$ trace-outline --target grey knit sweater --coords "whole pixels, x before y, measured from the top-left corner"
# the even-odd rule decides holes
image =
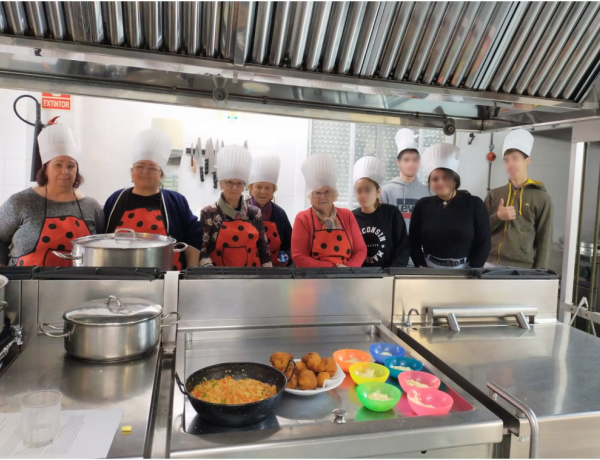
[[[15,265],[18,258],[31,252],[35,247],[44,222],[44,198],[30,188],[13,195],[0,207],[0,265]],[[80,211],[76,201],[60,202],[48,200],[47,204],[46,217],[74,216],[80,219],[83,212],[83,218],[92,234],[104,231],[104,216],[102,208],[96,200],[87,196],[79,200]]]

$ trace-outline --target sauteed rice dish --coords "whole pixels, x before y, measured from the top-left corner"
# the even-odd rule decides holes
[[[231,376],[227,376],[218,380],[213,379],[205,381],[195,386],[191,393],[192,396],[203,401],[218,404],[226,404],[230,405],[251,403],[267,399],[273,396],[277,393],[276,386],[267,384],[253,379],[248,379],[234,380]]]

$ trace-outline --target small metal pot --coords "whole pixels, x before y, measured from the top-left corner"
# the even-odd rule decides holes
[[[140,356],[154,349],[159,342],[161,328],[173,326],[179,321],[180,317],[179,313],[175,312],[163,315],[161,306],[142,299],[128,298],[119,299],[112,295],[106,300],[96,300],[85,303],[83,307],[66,312],[63,316],[64,326],[62,333],[52,333],[43,328],[61,329],[46,323],[40,324],[40,331],[45,335],[56,338],[64,338],[65,351],[72,356],[89,361],[108,362],[126,360]],[[162,324],[163,319],[175,314],[177,320],[168,324]]]
[[[53,251],[56,256],[73,262],[73,266],[114,267],[143,267],[158,268],[164,271],[173,270],[173,264],[174,252],[184,252],[187,248],[187,243],[177,243],[175,239],[167,236],[147,233],[138,233],[130,229],[121,228],[110,234],[100,234],[87,236],[71,240],[72,252],[69,254]]]
[[[9,281],[6,277],[0,275],[0,331],[1,333],[5,325],[5,310],[9,304],[4,300],[5,296],[5,288]]]

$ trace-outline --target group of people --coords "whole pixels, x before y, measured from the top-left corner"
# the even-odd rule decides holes
[[[216,202],[202,209],[199,218],[193,214],[185,197],[177,192],[162,189],[160,184],[171,150],[171,142],[166,133],[153,129],[140,132],[133,142],[131,177],[133,186],[113,193],[102,208],[97,201],[82,194],[78,187],[84,182],[78,166],[82,153],[72,130],[65,125],[55,124],[44,128],[38,138],[42,167],[37,174],[37,186],[13,195],[0,208],[0,265],[35,266],[64,266],[71,264],[53,253],[70,253],[73,239],[97,233],[113,233],[120,228],[129,228],[139,232],[167,235],[187,244],[194,252],[176,253],[173,263],[174,271],[190,266],[266,267],[295,265],[301,267],[402,267],[407,266],[443,268],[481,267],[485,264],[531,268],[546,267],[551,241],[552,204],[541,183],[529,179],[527,173],[533,142],[531,134],[522,130],[513,131],[505,138],[504,163],[509,176],[508,185],[490,192],[485,202],[460,189],[459,149],[452,144],[440,143],[427,148],[421,158],[411,130],[401,128],[396,137],[400,176],[384,186],[385,168],[381,161],[373,156],[362,157],[354,166],[354,188],[359,207],[353,211],[335,206],[338,197],[336,165],[332,157],[321,154],[309,155],[302,167],[311,207],[297,214],[293,228],[285,211],[274,202],[281,161],[277,154],[252,155],[245,147],[234,145],[226,146],[219,151],[216,164],[221,194]],[[428,178],[428,187],[421,183],[417,177],[422,165]]]

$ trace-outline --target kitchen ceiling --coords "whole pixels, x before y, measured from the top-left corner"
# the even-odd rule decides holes
[[[350,120],[420,127],[439,127],[452,117],[458,129],[495,130],[534,125],[539,129],[561,127],[578,120],[598,118],[598,75],[600,71],[600,2],[0,2],[0,86],[27,89],[271,113],[305,117]]]

